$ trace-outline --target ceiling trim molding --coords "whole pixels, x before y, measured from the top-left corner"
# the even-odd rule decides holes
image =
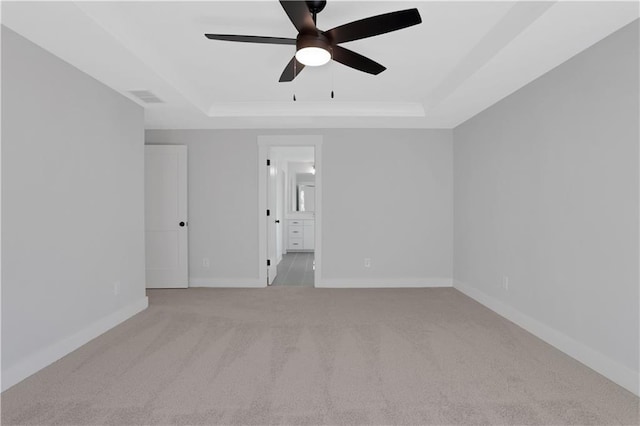
[[[220,103],[212,105],[208,113],[209,117],[425,117],[425,111],[423,105],[417,102],[346,102],[332,101],[328,102],[292,101],[284,102],[248,102]]]

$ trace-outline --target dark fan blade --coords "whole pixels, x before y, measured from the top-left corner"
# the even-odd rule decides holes
[[[301,63],[296,60],[295,55],[290,62],[286,66],[280,77],[279,82],[288,82],[293,80],[301,71],[305,66],[305,65]]]
[[[333,46],[333,60],[334,60],[347,66],[367,73],[377,75],[387,68],[372,60],[357,53],[339,46]]]
[[[239,42],[261,43],[268,44],[273,44],[296,45],[296,39],[277,37],[258,36],[242,35],[211,34],[204,34],[207,38],[215,40],[219,40]]]
[[[315,30],[316,27],[313,18],[305,1],[295,1],[279,0],[282,6],[291,21],[298,31],[301,32],[304,30]]]
[[[394,31],[422,23],[418,9],[413,9],[403,10],[375,16],[352,22],[343,25],[324,32],[323,34],[328,37],[335,44],[351,41],[374,36]]]

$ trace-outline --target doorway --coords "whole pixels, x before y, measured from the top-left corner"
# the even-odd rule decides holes
[[[265,285],[307,287],[313,287],[319,281],[321,261],[320,233],[321,227],[321,161],[320,156],[321,136],[290,136],[258,136],[260,163],[260,188],[259,213],[262,217],[259,228],[259,245],[264,263],[261,262],[260,279]]]
[[[268,271],[268,284],[279,286],[313,286],[314,281],[315,223],[315,172],[315,151],[313,146],[272,146],[269,150],[269,158],[271,166],[269,186],[267,193],[268,204],[274,208],[274,232],[267,232],[268,246],[274,246],[275,252],[271,251],[268,255],[270,259],[275,257],[277,266],[274,273],[272,267]],[[269,238],[274,238],[273,244]]]

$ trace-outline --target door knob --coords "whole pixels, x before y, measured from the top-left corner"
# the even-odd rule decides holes
[[[185,222],[183,221],[182,220],[179,224],[180,227],[184,227],[185,226]]]
[[[280,220],[275,220],[276,225],[277,224],[280,223]]]

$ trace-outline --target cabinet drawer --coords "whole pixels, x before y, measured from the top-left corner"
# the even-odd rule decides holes
[[[303,243],[303,239],[301,238],[289,238],[288,245],[288,249],[302,249],[304,248]]]
[[[294,238],[298,237],[302,238],[304,234],[304,231],[302,226],[291,226],[290,224],[288,234],[290,238]]]

